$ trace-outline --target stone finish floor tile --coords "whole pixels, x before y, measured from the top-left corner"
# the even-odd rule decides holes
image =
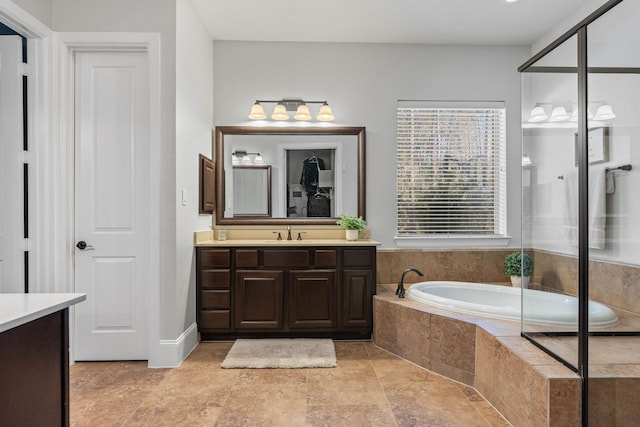
[[[78,362],[70,368],[70,409],[72,426],[327,426],[509,426],[508,422],[474,389],[421,368],[379,348],[370,342],[344,342],[336,342],[337,367],[312,369],[221,369],[220,364],[231,347],[231,342],[201,342],[180,367],[173,369],[148,369],[145,362]]]

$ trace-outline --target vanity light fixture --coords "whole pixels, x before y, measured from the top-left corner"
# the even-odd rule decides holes
[[[248,117],[253,120],[263,120],[267,118],[264,110],[262,104],[267,103],[275,103],[276,105],[270,119],[280,121],[289,120],[289,111],[296,112],[293,116],[295,120],[306,121],[312,120],[312,116],[308,104],[322,104],[318,113],[316,119],[320,121],[331,121],[335,118],[331,109],[327,101],[307,101],[300,99],[284,99],[280,100],[256,100]]]
[[[237,165],[244,164],[242,165],[260,164],[264,164],[264,160],[260,153],[253,153],[242,150],[237,150],[232,153],[232,164]],[[252,160],[251,156],[255,156],[253,160]]]
[[[527,121],[530,123],[538,123],[546,121],[550,123],[555,123],[567,121],[576,123],[578,120],[578,111],[577,104],[573,104],[571,114],[569,114],[564,106],[560,105],[552,106],[552,103],[536,103]],[[613,111],[611,105],[604,101],[593,101],[588,103],[587,116],[587,120],[604,121],[613,119],[617,116]],[[551,110],[550,116],[545,109],[544,104]],[[592,108],[595,108],[597,106],[595,116],[592,112]]]

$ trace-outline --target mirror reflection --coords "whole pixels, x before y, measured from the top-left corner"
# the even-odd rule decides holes
[[[234,214],[240,216],[260,216],[271,217],[271,166],[233,166],[233,184],[234,188],[233,209]]]
[[[344,213],[351,215],[364,215],[364,128],[347,127],[333,128],[266,128],[229,126],[216,128],[216,173],[217,183],[216,224],[260,224],[301,222],[307,224],[335,224],[335,219]],[[258,171],[268,171],[268,175],[257,175]]]

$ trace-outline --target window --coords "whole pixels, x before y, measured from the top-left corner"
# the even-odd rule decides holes
[[[397,238],[464,237],[506,237],[506,112],[503,102],[418,102],[400,101],[397,110]]]

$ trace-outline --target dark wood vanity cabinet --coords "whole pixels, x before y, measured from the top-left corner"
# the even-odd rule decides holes
[[[239,337],[320,337],[345,338],[370,338],[372,329],[372,298],[375,291],[376,248],[372,246],[352,247],[266,247],[252,248],[236,247],[220,248],[200,247],[196,248],[197,272],[197,322],[202,339],[219,339]]]
[[[283,271],[247,270],[237,270],[235,274],[236,282],[234,287],[235,299],[235,329],[240,330],[278,330],[283,328],[283,318],[284,288]]]

